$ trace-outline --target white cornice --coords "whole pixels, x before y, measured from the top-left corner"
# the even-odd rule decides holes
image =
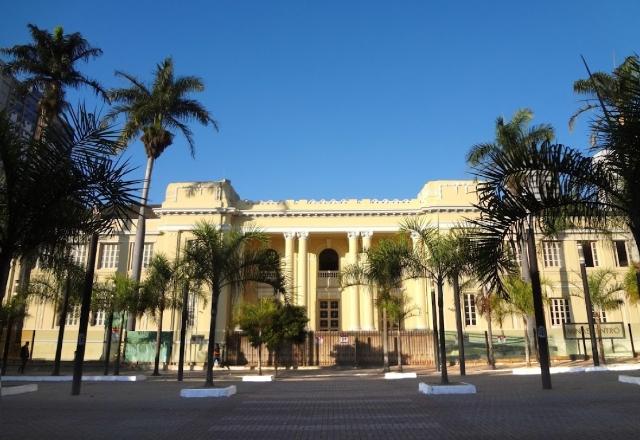
[[[237,208],[233,207],[219,207],[217,208],[157,208],[153,210],[155,214],[163,216],[164,215],[201,215],[222,214],[237,213]]]

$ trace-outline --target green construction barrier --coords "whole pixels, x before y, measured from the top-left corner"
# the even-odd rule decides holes
[[[150,363],[154,362],[155,354],[157,331],[128,331],[126,338],[126,354],[125,358],[127,362],[133,362]],[[161,337],[160,362],[164,363],[169,361],[171,354],[173,336],[173,332],[162,332]]]

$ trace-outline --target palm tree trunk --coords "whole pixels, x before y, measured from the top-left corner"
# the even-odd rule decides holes
[[[598,345],[600,353],[599,352],[601,363],[606,366],[606,359],[604,351],[604,346],[601,329],[601,314],[599,309],[596,316],[596,325],[598,341]]]
[[[114,375],[119,375],[120,371],[120,366],[122,347],[123,342],[124,338],[124,332],[126,328],[125,321],[126,312],[122,312],[121,319],[119,330],[119,338],[118,343],[115,363],[114,368]]]
[[[462,327],[461,304],[460,296],[461,294],[458,276],[454,276],[452,280],[456,321],[457,339],[460,374],[462,376],[466,376],[466,370],[464,346],[464,339]]]
[[[59,329],[54,362],[54,368],[52,374],[54,376],[58,376],[60,372],[61,354],[63,346],[64,335],[66,324],[66,316],[67,318],[71,280],[68,274],[65,283],[62,306],[58,318]]]
[[[404,371],[403,370],[402,363],[402,342],[400,326],[401,322],[399,321],[398,321],[398,328],[397,332],[398,344],[398,357],[397,364],[400,372]]]
[[[109,371],[110,356],[111,350],[112,336],[113,322],[114,314],[112,310],[109,313],[107,327],[107,335],[105,351],[104,370],[104,376],[108,375]]]
[[[262,344],[261,342],[258,346],[258,366],[259,374],[261,377],[262,373]],[[260,337],[261,336],[261,332],[259,332]]]
[[[163,316],[164,309],[160,307],[159,314],[158,327],[157,331],[156,340],[156,346],[154,363],[154,367],[153,376],[159,376],[159,363],[160,359],[161,341],[162,334]]]
[[[132,278],[136,283],[140,282],[144,247],[145,233],[146,228],[145,211],[147,204],[150,182],[154,161],[153,157],[148,157],[146,166],[145,175],[143,182],[141,201],[136,229],[136,234],[132,259]],[[129,330],[135,330],[135,318],[133,318],[128,325]]]
[[[0,304],[1,304],[5,295],[7,288],[10,271],[11,266],[12,256],[10,252],[0,252]]]
[[[487,339],[488,351],[489,357],[488,362],[492,369],[496,369],[494,348],[493,345],[492,322],[492,313],[490,312],[487,316],[487,334],[488,338]]]
[[[5,342],[3,350],[3,354],[2,365],[0,369],[0,376],[6,375],[6,372],[9,352],[12,334],[12,329],[14,322],[11,316],[7,321],[7,328],[5,338]]]
[[[521,279],[527,283],[531,282],[530,266],[527,248],[527,236],[526,230],[523,230],[522,234],[519,238],[518,245],[520,248],[520,257]],[[534,329],[535,317],[533,314],[528,314],[525,321],[527,328],[527,334],[533,334]],[[527,365],[529,365],[531,353],[535,352],[536,348],[533,340],[529,337],[528,345],[529,359]]]
[[[531,366],[531,362],[530,341],[530,335],[528,329],[528,316],[524,314],[523,318],[525,325],[525,358],[526,364],[527,366]]]
[[[382,311],[382,320],[383,318],[382,328],[383,336],[382,334],[383,352],[383,372],[389,372],[389,364],[388,341],[388,330],[387,315],[386,310],[383,306]]]
[[[213,352],[215,345],[215,331],[217,312],[217,303],[222,289],[218,286],[214,285],[213,288],[211,306],[211,315],[209,333],[209,337],[207,355],[207,366],[205,386],[210,387],[214,387],[213,378]]]
[[[447,368],[446,349],[445,332],[444,325],[444,310],[443,285],[443,281],[439,279],[437,283],[438,295],[438,314],[439,318],[440,348],[441,372],[441,383],[445,385],[449,383],[448,376]]]

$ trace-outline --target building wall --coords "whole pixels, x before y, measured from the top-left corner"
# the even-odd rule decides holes
[[[413,200],[321,200],[249,201],[240,199],[228,180],[221,181],[173,183],[168,186],[165,199],[148,219],[146,243],[153,244],[153,253],[163,252],[170,260],[179,256],[198,221],[206,221],[236,227],[256,226],[269,235],[271,248],[277,251],[292,280],[292,295],[294,302],[307,307],[310,330],[320,330],[321,313],[328,310],[319,306],[338,300],[339,331],[379,330],[378,313],[374,306],[376,292],[364,286],[339,289],[335,279],[319,277],[319,255],[325,249],[334,249],[339,256],[340,268],[362,259],[365,248],[394,235],[405,217],[419,215],[444,231],[477,214],[472,205],[476,202],[474,181],[429,181]],[[538,244],[538,261],[549,299],[567,299],[571,322],[586,322],[584,300],[576,295],[581,289],[576,241],[581,240],[596,240],[599,267],[615,269],[620,281],[629,268],[617,267],[612,240],[626,240],[630,258],[639,261],[633,240],[626,231],[614,231],[610,237],[598,237],[578,232],[567,233],[557,238],[560,243],[560,264],[556,267],[545,267],[542,240]],[[126,229],[101,237],[96,274],[98,279],[105,279],[117,272],[126,273],[130,270],[131,250],[135,235],[135,220]],[[432,328],[431,293],[433,289],[429,279],[407,281],[404,289],[416,311],[404,324],[407,330]],[[226,289],[218,305],[217,341],[223,342],[228,331],[234,331],[232,319],[233,309],[241,301],[256,301],[258,297],[271,293],[265,287],[250,285],[243,292]],[[57,327],[52,304],[32,303],[23,329],[36,331],[36,344],[50,344]],[[559,356],[579,351],[578,342],[563,340],[561,326],[552,321],[550,302],[545,308],[552,353]],[[631,324],[636,335],[640,335],[640,311],[637,305],[626,301],[621,308],[607,313],[607,321]],[[196,303],[190,334],[208,338],[210,303]],[[525,327],[521,317],[509,316],[502,324],[492,323],[494,335],[523,337]],[[455,331],[452,288],[445,285],[445,329]],[[119,251],[118,267],[103,267],[101,263],[107,245],[115,245]],[[481,334],[487,329],[487,322],[475,309],[475,319],[465,325],[465,332]],[[179,312],[167,311],[164,330],[173,332],[176,343],[179,336]],[[204,361],[206,343],[187,349],[187,361]],[[138,320],[136,330],[156,330],[156,324],[150,316]],[[612,341],[617,354],[628,354],[630,350],[628,339]],[[52,349],[37,347],[33,356],[52,357]],[[65,337],[73,342],[78,328],[71,325]],[[102,349],[88,350],[88,358],[100,358]],[[98,326],[90,330],[99,341],[104,330]],[[465,293],[475,295],[479,289],[474,285],[465,287]],[[473,311],[470,307],[462,314],[463,324]],[[14,267],[11,278],[16,286],[18,269]]]

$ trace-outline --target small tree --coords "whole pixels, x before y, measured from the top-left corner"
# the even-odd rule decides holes
[[[246,332],[252,346],[258,349],[258,369],[259,375],[262,375],[262,346],[268,341],[269,330],[273,330],[276,317],[277,307],[276,301],[271,298],[260,298],[256,304],[244,303],[240,304],[236,312],[235,322]]]
[[[7,329],[5,336],[5,343],[3,353],[2,365],[0,369],[0,376],[5,375],[6,371],[10,345],[12,328],[15,322],[21,320],[27,316],[26,305],[28,300],[26,292],[20,292],[6,300],[4,305],[0,304],[0,323],[5,324]],[[3,327],[0,324],[0,329]]]
[[[52,303],[58,310],[58,324],[59,328],[52,375],[56,376],[60,374],[60,367],[66,321],[69,310],[69,307],[80,303],[80,293],[84,280],[84,268],[75,264],[70,255],[68,246],[63,246],[62,248],[43,253],[39,259],[42,272],[30,280],[27,288],[31,296],[41,299],[46,302]]]
[[[379,306],[386,310],[388,319],[397,326],[398,350],[398,354],[397,363],[399,371],[403,372],[402,361],[402,343],[401,332],[402,326],[405,320],[413,315],[418,308],[408,303],[407,295],[401,292],[397,295],[392,295],[384,298],[378,301]]]
[[[143,294],[141,300],[147,304],[157,323],[156,341],[153,376],[159,376],[159,367],[164,310],[169,309],[179,308],[182,301],[178,291],[176,282],[179,277],[180,271],[176,262],[171,262],[162,254],[156,254],[152,259],[150,263],[148,276],[143,285]]]
[[[620,307],[624,302],[619,296],[625,292],[623,285],[616,280],[616,274],[610,269],[599,269],[588,274],[588,282],[591,301],[594,308],[594,316],[596,323],[596,330],[597,330],[599,350],[602,364],[606,364],[606,357],[605,357],[601,326],[602,322],[602,312],[614,310]]]
[[[306,315],[306,309],[300,306],[296,306],[289,303],[282,303],[275,301],[276,306],[272,320],[266,330],[265,342],[269,350],[273,353],[274,359],[275,374],[277,375],[277,368],[282,348],[288,344],[298,344],[304,342],[307,332],[306,327],[309,320]]]

